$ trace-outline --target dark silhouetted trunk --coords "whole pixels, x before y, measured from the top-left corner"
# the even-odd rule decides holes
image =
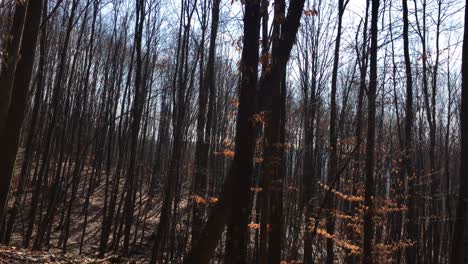
[[[461,107],[460,115],[461,133],[461,150],[460,157],[461,161],[460,168],[460,181],[459,194],[454,231],[450,260],[450,264],[468,263],[468,163],[466,162],[468,159],[468,39],[468,27],[465,26],[464,31],[462,59],[462,74]],[[465,23],[468,23],[468,13],[465,6]],[[465,1],[466,6],[468,6],[468,1]]]
[[[13,22],[10,29],[8,40],[5,45],[5,51],[8,57],[2,61],[0,76],[0,138],[3,139],[6,132],[5,130],[10,108],[10,104],[11,100],[16,67],[19,60],[19,56],[21,41],[23,34],[23,27],[28,5],[28,1],[16,1]],[[0,171],[0,229],[3,229],[6,211],[6,207],[10,185],[11,175],[9,162],[12,158],[7,156],[7,152],[2,150],[2,155],[6,155],[2,159],[2,163],[5,162]],[[3,233],[0,238],[1,239],[3,237]],[[17,156],[13,156],[14,159]]]
[[[200,238],[187,255],[183,262],[187,264],[191,263],[208,264],[213,254],[216,246],[229,219],[234,229],[235,237],[231,237],[231,244],[228,252],[239,252],[247,242],[246,231],[248,222],[248,209],[250,198],[250,186],[253,167],[253,160],[255,144],[255,125],[251,118],[254,114],[255,108],[258,73],[257,69],[259,58],[258,52],[259,46],[260,8],[260,1],[252,0],[247,0],[245,4],[243,48],[241,62],[241,79],[239,95],[239,103],[236,126],[235,147],[235,156],[228,175],[224,183],[221,195],[218,202],[214,206]],[[229,256],[234,263],[246,263],[246,255]],[[236,195],[236,202],[233,204],[234,194]]]
[[[363,246],[363,264],[373,264],[373,248],[374,226],[373,220],[374,210],[374,206],[373,202],[375,189],[374,182],[375,158],[375,141],[376,119],[376,101],[377,79],[377,61],[378,39],[377,33],[378,29],[379,0],[372,0],[371,27],[370,66],[370,71],[368,95],[368,122],[366,156],[366,165],[364,205],[365,205],[363,220],[364,235]]]

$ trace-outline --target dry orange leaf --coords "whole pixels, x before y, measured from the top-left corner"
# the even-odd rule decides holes
[[[260,228],[260,224],[256,223],[251,222],[253,223],[248,224],[248,227],[251,229],[259,229]]]

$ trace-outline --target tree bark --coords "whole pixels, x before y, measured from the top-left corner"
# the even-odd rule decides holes
[[[376,120],[376,100],[377,78],[377,62],[378,40],[377,31],[378,33],[378,22],[379,0],[372,0],[371,27],[370,67],[370,71],[368,97],[368,120],[366,165],[365,186],[365,199],[364,204],[365,206],[363,219],[364,221],[363,260],[363,264],[373,264],[373,245],[374,225],[373,221],[374,207],[373,203],[374,195],[374,180],[375,158],[375,132],[376,128],[375,124]]]
[[[216,203],[199,240],[192,248],[183,260],[185,264],[197,263],[204,264],[209,263],[218,241],[229,219],[235,228],[237,236],[231,238],[235,244],[230,245],[230,252],[240,252],[242,244],[245,244],[248,212],[247,208],[250,200],[250,184],[253,167],[253,159],[255,144],[255,125],[252,120],[255,109],[257,82],[258,76],[257,70],[259,57],[258,52],[259,47],[260,1],[254,0],[247,0],[245,4],[243,48],[241,62],[241,79],[235,141],[235,156],[228,175],[224,183],[221,195],[218,202]],[[246,263],[246,256],[244,252],[239,255],[230,256],[235,263]],[[237,201],[233,203],[234,193]]]
[[[407,180],[414,176],[412,159],[413,147],[413,103],[413,83],[411,65],[411,61],[409,51],[409,38],[408,29],[409,25],[408,18],[408,9],[407,0],[402,0],[403,12],[403,32],[405,69],[406,79],[406,102],[405,135],[405,161],[404,161]],[[407,227],[408,239],[412,241],[418,242],[416,219],[415,196],[416,195],[415,184],[411,182],[408,185],[408,218]],[[417,245],[406,249],[406,259],[407,263],[416,263]]]
[[[28,2],[22,1],[16,1],[12,25],[9,33],[8,40],[5,45],[6,59],[2,60],[0,76],[0,135],[7,134],[5,130],[10,109],[10,105],[14,80],[15,76],[17,63],[20,59],[20,47],[23,34],[23,28],[25,21],[26,14],[28,6]],[[0,229],[2,229],[4,222],[6,211],[7,202],[11,179],[9,167],[4,167],[0,172]],[[2,157],[3,162],[10,163],[11,157],[4,156],[6,157]],[[1,154],[7,155],[6,151]],[[3,233],[0,237],[3,237]]]
[[[468,159],[468,38],[468,27],[464,26],[464,31],[462,57],[462,76],[461,99],[460,124],[461,124],[461,146],[460,157],[461,161],[460,166],[460,181],[459,194],[454,231],[450,260],[450,264],[468,263],[468,163],[466,162]],[[468,23],[468,13],[465,6],[465,24]],[[468,6],[468,1],[465,1],[466,6]]]
[[[335,41],[334,59],[333,64],[331,85],[330,98],[330,118],[329,141],[330,147],[328,168],[327,185],[331,186],[333,181],[336,176],[338,163],[337,150],[337,106],[336,101],[337,85],[337,81],[339,62],[339,56],[342,26],[342,20],[346,5],[350,1],[339,0],[338,5],[338,18],[337,35]],[[329,234],[333,234],[335,227],[335,220],[333,216],[333,208],[335,201],[334,197],[331,197],[326,204],[327,213],[326,220],[326,229]],[[326,264],[333,264],[334,260],[334,250],[333,241],[331,238],[327,238],[327,253]]]
[[[220,4],[220,0],[212,0],[212,15],[210,39],[210,43],[206,73],[204,77],[200,77],[199,105],[197,121],[197,138],[195,158],[196,163],[195,168],[194,194],[203,198],[206,194],[208,171],[208,164],[211,130],[210,118],[207,121],[207,107],[208,97],[210,93],[214,92],[215,82],[216,81],[214,73],[216,45],[216,39],[218,28]],[[203,226],[203,214],[204,216],[203,204],[199,204],[195,203],[193,207],[192,234],[192,245],[196,242],[200,236]],[[203,73],[203,64],[201,64],[200,73]],[[203,52],[201,55],[203,62]],[[205,45],[202,41],[201,46]]]

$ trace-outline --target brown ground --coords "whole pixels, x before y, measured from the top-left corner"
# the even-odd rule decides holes
[[[48,264],[113,264],[111,263],[130,264],[137,263],[136,261],[120,257],[115,256],[111,256],[103,259],[90,258],[82,256],[70,254],[56,253],[40,251],[34,251],[22,249],[14,247],[10,247],[0,246],[0,264],[43,264],[47,263]]]

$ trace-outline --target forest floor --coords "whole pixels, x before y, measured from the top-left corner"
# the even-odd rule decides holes
[[[115,256],[111,256],[101,259],[93,258],[72,254],[66,254],[59,252],[34,251],[12,247],[0,246],[0,264],[72,264],[111,264],[115,263],[124,264],[142,263],[136,260]]]
[[[0,246],[0,264],[9,263],[146,263],[152,243],[151,237],[159,221],[159,214],[161,203],[160,197],[154,197],[150,199],[147,191],[138,193],[135,209],[135,213],[139,218],[138,227],[131,239],[131,260],[126,260],[117,256],[116,249],[111,248],[104,259],[95,259],[99,246],[105,196],[104,184],[95,184],[88,202],[86,217],[84,213],[86,194],[89,190],[89,181],[93,173],[93,168],[87,163],[82,170],[82,177],[88,179],[78,185],[76,198],[71,214],[70,232],[66,254],[62,252],[63,218],[70,196],[63,197],[61,202],[55,205],[61,210],[61,215],[54,220],[51,228],[50,241],[42,247],[44,251],[33,251],[21,248],[26,230],[27,223],[23,214],[29,211],[33,189],[31,187],[25,189],[24,208],[19,213],[10,242],[11,247]],[[15,167],[16,174],[12,181],[12,189],[17,190],[19,174],[25,150],[21,148],[18,152]],[[70,179],[66,179],[63,188],[60,193],[69,193]],[[116,218],[112,224],[114,228],[120,224],[123,218]],[[121,179],[118,193],[122,193],[125,181]],[[113,233],[109,238],[109,248],[113,242]],[[45,192],[42,199],[47,202],[49,198]],[[96,183],[104,182],[104,178],[95,179]],[[82,255],[77,254],[82,245]],[[10,201],[9,208],[10,210],[14,202]],[[74,163],[64,164],[73,167]],[[38,164],[32,164],[33,169]],[[186,206],[181,209],[188,209],[187,204]],[[83,238],[84,227],[86,232]],[[86,218],[86,226],[83,222]],[[33,242],[35,237],[33,232]]]

